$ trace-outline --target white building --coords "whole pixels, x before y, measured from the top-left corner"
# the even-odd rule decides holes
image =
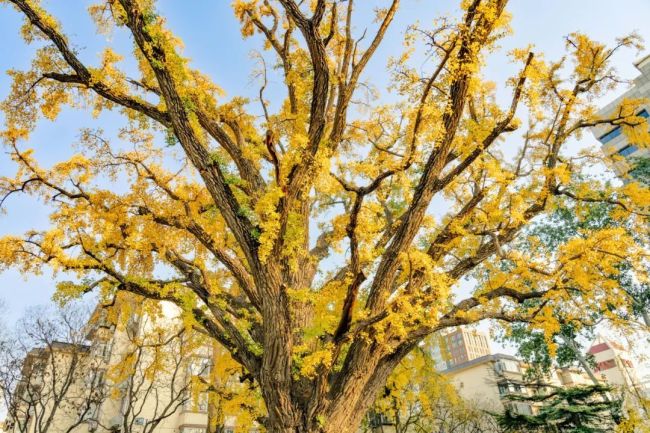
[[[206,340],[181,326],[180,312],[176,306],[163,302],[146,311],[139,302],[127,297],[117,301],[119,308],[105,309],[98,306],[87,325],[87,345],[57,344],[54,351],[34,350],[25,361],[21,385],[26,390],[43,388],[40,384],[43,377],[52,377],[52,367],[64,372],[71,353],[77,354],[84,364],[76,371],[69,390],[59,410],[44,412],[43,419],[53,413],[52,420],[47,429],[42,428],[42,422],[30,413],[34,411],[19,400],[16,421],[9,423],[12,433],[125,433],[206,433],[209,410],[223,428],[223,433],[234,433],[238,421],[223,404],[215,410],[216,403],[209,404],[208,395],[200,385],[201,381],[215,388],[216,378],[209,374],[223,356],[221,352]],[[234,393],[246,386],[240,382],[236,373],[217,380],[223,389]],[[95,401],[88,405],[83,392],[88,389],[94,389]],[[50,363],[44,356],[53,352],[57,363]],[[88,406],[82,417],[78,416],[79,409]]]
[[[594,341],[587,352],[594,357],[595,367],[595,372],[608,384],[629,389],[640,387],[640,382],[637,376],[635,367],[632,361],[629,352],[622,346],[599,335]]]
[[[516,395],[527,397],[550,392],[552,387],[568,387],[593,384],[585,373],[575,368],[555,368],[541,381],[532,382],[524,375],[528,366],[514,356],[498,353],[483,356],[457,365],[441,372],[448,377],[462,398],[471,402],[481,409],[494,412],[501,412],[507,407],[521,414],[532,414],[537,412],[536,405],[529,402],[515,402],[507,400],[509,395]]]
[[[639,148],[635,143],[630,143],[623,132],[622,127],[605,124],[592,127],[592,132],[601,144],[604,152],[610,162],[612,169],[620,176],[625,176],[632,167],[630,161],[636,158],[650,156],[650,149]],[[627,99],[635,99],[650,98],[650,54],[635,63],[636,68],[640,71],[640,75],[633,80],[633,84],[631,88],[599,111],[599,117],[604,118],[615,116],[622,102]],[[650,111],[650,100],[637,111],[636,115],[648,118]]]

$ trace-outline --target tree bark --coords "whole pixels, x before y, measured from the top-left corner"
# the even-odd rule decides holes
[[[642,316],[645,324],[649,329],[650,327],[650,312],[646,309],[645,308],[642,312]]]
[[[595,375],[591,367],[576,345],[574,339],[570,338],[563,335],[562,338],[565,342],[573,351],[578,361],[589,377],[592,382],[596,385],[601,383]]]

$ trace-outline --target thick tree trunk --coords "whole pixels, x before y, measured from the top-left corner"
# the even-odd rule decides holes
[[[364,416],[374,400],[376,393],[374,389],[368,393],[361,387],[357,387],[353,392],[345,393],[349,396],[345,401],[335,402],[329,401],[327,395],[321,395],[310,402],[293,403],[287,411],[286,402],[290,400],[288,396],[284,401],[271,402],[266,401],[267,407],[270,413],[286,410],[284,417],[268,417],[267,431],[271,433],[355,433],[358,429]],[[367,396],[372,394],[373,398]]]
[[[267,431],[270,433],[353,433],[357,432],[367,411],[360,411],[359,413],[351,414],[343,408],[339,408],[327,415],[319,415],[312,419],[308,419],[306,413],[301,413],[297,415],[301,420],[292,426],[278,425],[267,425]]]
[[[294,424],[282,424],[278,422],[280,418],[269,418],[267,430],[274,433],[356,433],[364,417],[374,402],[379,391],[385,384],[390,374],[396,366],[418,341],[401,346],[393,352],[387,354],[371,343],[355,343],[365,346],[361,348],[354,345],[349,350],[354,350],[357,355],[352,359],[348,359],[338,377],[327,381],[327,385],[322,388],[314,387],[301,394],[309,396],[305,399],[292,399],[288,395],[285,401],[265,400],[269,414],[278,412],[287,408],[286,403],[290,401],[291,405],[288,412],[294,420]],[[294,397],[300,394],[296,386],[291,392]]]

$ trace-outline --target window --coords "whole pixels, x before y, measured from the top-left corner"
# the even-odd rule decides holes
[[[603,135],[599,137],[599,140],[604,144],[610,141],[619,136],[622,132],[621,126],[617,126],[608,132]],[[650,114],[644,109],[638,113],[637,116],[648,118]]]
[[[132,313],[128,320],[127,327],[127,331],[129,335],[136,336],[138,335],[140,327],[141,316],[136,313]]]
[[[100,404],[96,403],[97,402],[93,402],[89,404],[89,408],[90,408],[86,417],[86,419],[91,420],[97,420],[99,413]]]
[[[620,135],[622,131],[620,126],[618,126],[613,129],[600,137],[599,138],[600,142],[604,144],[612,140]]]
[[[382,426],[387,426],[392,425],[392,423],[388,416],[382,413],[371,412],[368,416],[369,425],[373,428],[378,428]]]
[[[87,382],[90,387],[99,388],[103,387],[105,384],[105,370],[101,369],[94,369],[89,372]]]
[[[110,342],[100,342],[95,345],[94,349],[96,356],[100,356],[103,360],[108,361],[110,358],[112,347],[112,343]]]
[[[615,359],[610,359],[605,361],[599,362],[596,365],[596,369],[595,367],[596,372],[600,372],[601,371],[610,369],[615,367],[616,363]]]
[[[626,157],[633,153],[638,149],[636,146],[632,145],[627,145],[619,150],[617,153],[622,156]]]
[[[503,366],[505,371],[514,372],[520,372],[519,365],[516,361],[508,360],[502,360]]]
[[[200,357],[195,357],[188,365],[188,379],[195,376],[199,376],[205,378],[207,378],[210,372],[211,364],[210,366],[210,361],[208,358]]]
[[[522,415],[532,415],[533,413],[532,408],[529,404],[521,403],[516,403],[513,408],[516,413]]]
[[[524,390],[524,389],[521,384],[515,383],[501,382],[503,383],[498,383],[498,388],[500,396],[501,395],[505,395],[511,393],[523,394]]]
[[[208,409],[208,397],[207,393],[201,393],[198,395],[191,395],[190,398],[185,401],[183,408],[185,411],[194,412],[201,412],[205,413]]]
[[[520,372],[520,368],[518,362],[510,360],[503,359],[498,361],[495,365],[495,369],[497,373],[501,373],[505,371],[512,372]]]
[[[201,375],[207,375],[210,371],[211,370],[210,359],[206,358],[202,358],[198,363],[196,372]]]
[[[181,427],[180,432],[183,433],[206,433],[206,429],[205,428],[197,427],[187,427],[183,426],[185,427]]]

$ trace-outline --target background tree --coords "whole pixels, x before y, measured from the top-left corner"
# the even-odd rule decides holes
[[[567,315],[562,305],[558,305],[555,312],[560,326],[550,333],[530,323],[514,323],[508,327],[504,340],[515,344],[521,357],[528,362],[531,368],[528,372],[535,376],[548,375],[554,365],[564,367],[577,362],[595,384],[599,383],[581,341],[592,340],[597,329],[609,320],[614,327],[621,327],[627,330],[648,332],[650,306],[648,302],[650,291],[645,279],[639,280],[634,273],[628,272],[631,267],[624,259],[619,264],[618,273],[613,277],[630,301],[631,310],[617,310],[615,305],[605,305],[602,310],[585,311],[584,316],[575,316]],[[554,251],[574,239],[583,237],[585,232],[593,228],[602,229],[612,227],[628,228],[624,220],[616,220],[611,217],[612,205],[605,203],[594,203],[576,207],[560,207],[549,217],[533,224],[527,232],[533,239],[540,241],[534,247]],[[631,232],[642,248],[647,249],[647,237],[643,234],[638,236]],[[539,303],[537,299],[521,306],[526,308]],[[639,326],[634,322],[640,319],[646,327]],[[522,242],[527,245],[527,239],[523,237]]]
[[[603,311],[586,311],[582,317],[567,317],[560,304],[555,313],[558,318],[559,326],[551,333],[529,323],[513,323],[504,334],[504,341],[514,344],[523,360],[527,362],[529,366],[527,373],[529,380],[542,380],[550,374],[555,366],[566,367],[576,363],[587,373],[595,386],[600,383],[594,372],[593,366],[585,352],[581,341],[593,339],[596,327],[604,321]],[[601,202],[579,209],[563,207],[558,208],[550,217],[532,225],[527,231],[537,242],[534,247],[543,248],[550,252],[555,251],[570,240],[581,237],[584,230],[594,227],[603,228],[616,224],[610,216],[610,206]],[[539,304],[540,300],[531,300],[528,305],[522,305],[523,309]],[[533,247],[525,238],[521,238],[525,248]],[[624,278],[622,272],[618,278]]]
[[[236,417],[235,430],[245,432],[251,429],[259,413],[260,399],[255,390],[240,382],[237,375],[242,368],[232,360],[225,349],[213,343],[203,335],[185,325],[177,308],[166,303],[150,300],[127,293],[121,293],[112,303],[99,306],[91,322],[110,324],[112,330],[109,340],[96,339],[105,342],[103,347],[108,347],[106,359],[106,384],[111,400],[102,411],[105,415],[96,421],[106,430],[118,429],[122,432],[154,433],[164,427],[164,421],[181,410],[207,413],[211,431],[223,432],[229,417]]]
[[[139,335],[129,334],[129,343],[118,356],[118,360],[107,370],[107,379],[111,382],[112,398],[124,401],[123,410],[120,414],[119,430],[126,433],[137,431],[145,433],[155,432],[160,424],[184,406],[193,407],[198,402],[192,401],[193,375],[207,374],[210,366],[206,357],[198,357],[199,353],[194,342],[184,332],[167,325],[164,329],[159,326],[154,327]]]
[[[30,309],[20,321],[14,332],[7,334],[0,344],[0,388],[7,412],[7,425],[16,433],[69,433],[90,421],[106,397],[106,390],[102,383],[92,379],[99,363],[90,355],[90,347],[85,337],[85,319],[89,316],[81,304],[64,307],[42,307]]]
[[[495,420],[491,415],[477,407],[474,402],[463,400],[449,381],[435,369],[435,363],[428,348],[419,347],[405,357],[389,378],[386,386],[373,405],[366,422],[365,429],[377,431],[375,424],[383,421],[398,433],[416,432],[421,433],[443,433],[447,432],[482,433],[494,432],[498,430]]]
[[[264,414],[263,402],[258,390],[242,372],[241,367],[224,348],[215,343],[211,348],[210,357],[211,361],[209,375],[198,389],[207,393],[208,433],[225,433],[228,419],[235,419],[234,431],[243,433],[247,433]]]
[[[512,401],[522,401],[540,403],[539,412],[534,415],[526,415],[518,414],[508,411],[497,417],[499,424],[505,432],[584,433],[602,433],[614,431],[616,426],[615,419],[620,419],[622,400],[606,401],[601,396],[611,389],[604,384],[564,388],[558,388],[547,394],[541,394],[529,396],[512,395],[505,397]]]
[[[577,364],[588,376],[595,386],[604,383],[597,376],[593,359],[587,354],[583,342],[592,340],[596,332],[604,326],[616,328],[624,334],[639,332],[644,336],[648,331],[648,314],[650,307],[648,300],[650,292],[646,281],[629,272],[630,265],[623,259],[618,266],[619,271],[614,278],[627,297],[632,308],[628,310],[618,310],[616,305],[606,304],[598,310],[587,311],[581,316],[568,315],[563,305],[557,305],[555,312],[559,326],[550,332],[533,323],[514,323],[507,327],[504,340],[514,344],[519,354],[528,364],[528,380],[544,382],[557,366],[566,367]],[[535,223],[527,231],[537,242],[534,247],[555,251],[574,239],[583,237],[586,231],[595,228],[619,227],[628,230],[632,228],[622,219],[611,218],[612,203],[595,202],[576,207],[570,203],[566,203],[559,207],[549,217]],[[603,391],[601,398],[604,402],[628,401],[628,409],[634,407],[646,413],[644,399],[635,387]],[[641,247],[647,250],[647,230],[638,235],[629,231]],[[529,308],[540,301],[534,300],[521,308]],[[572,296],[568,302],[580,302]],[[527,239],[523,237],[522,242],[527,245]],[[616,395],[612,401],[611,394]],[[620,417],[615,420],[620,423]],[[636,322],[640,319],[642,324]]]
[[[272,111],[260,90],[260,118],[255,117],[251,101],[235,96],[226,101],[223,91],[204,74],[192,68],[152,0],[104,0],[89,10],[101,30],[123,31],[131,37],[137,76],[128,76],[119,66],[122,55],[107,47],[98,66],[86,65],[56,19],[34,0],[8,0],[25,18],[24,39],[41,43],[30,70],[10,72],[14,83],[3,105],[6,117],[4,140],[18,167],[17,174],[0,178],[2,206],[13,193],[33,194],[51,204],[52,228],[0,240],[0,263],[34,273],[47,266],[79,274],[80,280],[61,284],[59,296],[74,297],[94,289],[104,295],[121,290],[179,305],[188,323],[224,346],[258,384],[267,410],[265,425],[270,432],[353,432],[396,365],[428,335],[441,329],[488,319],[535,322],[551,334],[559,325],[553,313],[569,296],[580,300],[565,310],[568,317],[614,305],[619,312],[633,309],[615,278],[624,259],[639,274],[645,253],[622,228],[591,228],[552,253],[536,248],[521,250],[511,243],[532,220],[552,211],[560,201],[613,203],[612,217],[638,223],[648,211],[650,191],[633,182],[617,188],[571,175],[584,170],[597,155],[572,156],[565,147],[582,129],[599,124],[619,125],[642,148],[650,142],[646,120],[636,115],[640,100],[626,100],[612,118],[598,118],[592,101],[619,81],[609,62],[620,47],[640,47],[635,35],[619,38],[611,49],[578,33],[566,37],[567,56],[555,63],[524,49],[512,51],[512,59],[521,65],[521,73],[505,82],[512,88],[511,102],[502,108],[496,102],[496,85],[482,79],[481,68],[508,31],[507,0],[462,0],[460,15],[406,31],[404,54],[388,62],[394,103],[357,104],[359,90],[368,88],[363,75],[399,9],[399,0],[380,2],[373,29],[362,35],[355,30],[355,1],[237,0],[232,4],[244,37],[261,37],[266,56],[278,65],[287,91]],[[101,131],[83,130],[80,142],[84,153],[48,168],[40,167],[32,151],[21,149],[40,116],[54,120],[65,103],[83,109],[119,111],[125,121],[114,140]],[[458,281],[480,267],[490,278],[465,299],[452,298]],[[515,113],[524,104],[531,120],[518,145],[504,139],[522,126]],[[126,180],[127,189],[114,188],[106,178]],[[516,305],[534,299],[541,301],[525,311]],[[170,162],[172,149],[180,150],[179,160]]]

